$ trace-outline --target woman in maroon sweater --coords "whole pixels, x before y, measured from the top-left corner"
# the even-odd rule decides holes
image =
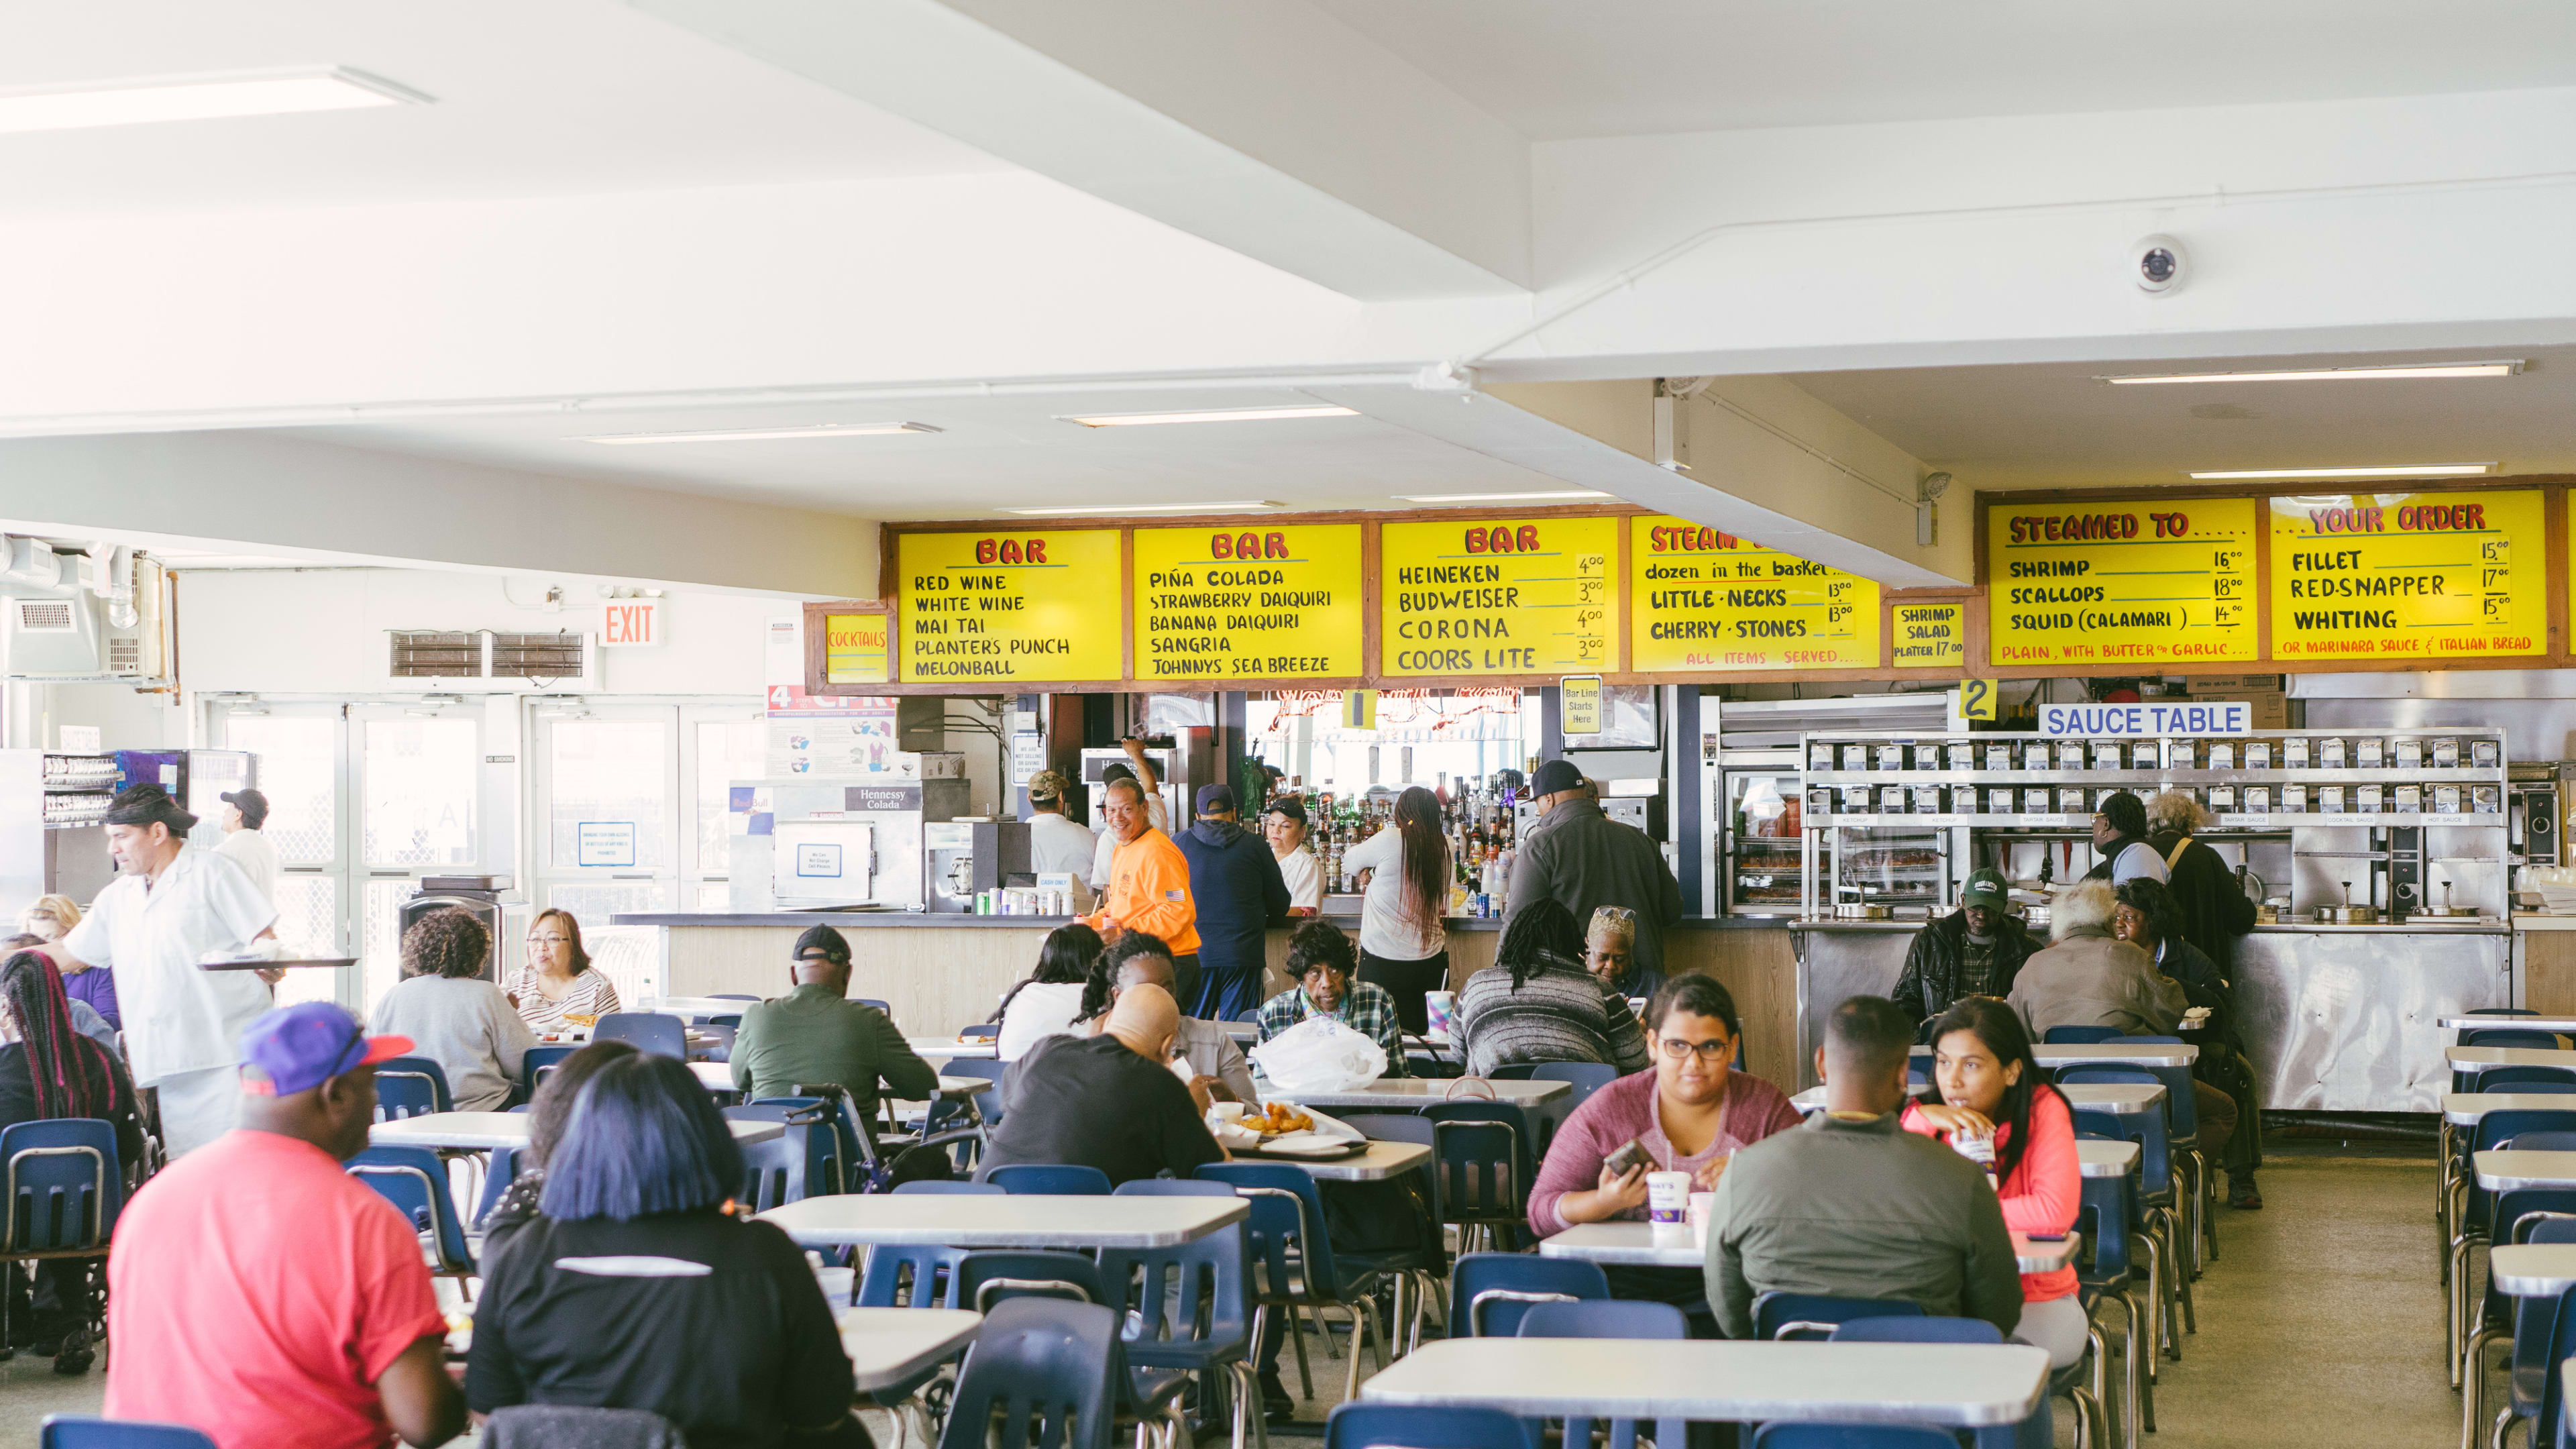
[[[1595,1093],[1557,1131],[1533,1187],[1526,1212],[1534,1231],[1549,1236],[1581,1223],[1646,1217],[1647,1171],[1692,1171],[1695,1191],[1711,1191],[1735,1150],[1799,1123],[1801,1116],[1777,1086],[1729,1067],[1742,1031],[1734,1004],[1724,985],[1706,975],[1686,974],[1670,978],[1648,1005],[1646,1026],[1654,1060],[1651,1069],[1618,1079]],[[1705,1316],[1703,1275],[1696,1269],[1611,1268],[1613,1296],[1672,1302]],[[1606,1161],[1633,1140],[1645,1152],[1645,1162],[1615,1175]]]

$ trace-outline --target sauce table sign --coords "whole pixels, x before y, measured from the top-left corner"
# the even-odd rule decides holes
[[[1874,669],[1880,664],[1882,608],[1880,584],[1671,516],[1640,516],[1631,520],[1632,669],[1639,671]]]
[[[1619,518],[1467,519],[1383,524],[1380,535],[1380,674],[1416,677],[1585,674],[1612,668],[1611,643],[1617,637],[1619,602],[1610,568],[1617,553]]]
[[[2243,500],[1997,502],[1989,505],[1986,570],[1991,663],[1996,667],[2117,664],[2170,665],[2254,660],[2259,656],[2255,609],[2255,502]]]
[[[2272,650],[2277,658],[2432,659],[2544,654],[2547,648],[2544,494],[2532,490],[2286,497],[2271,499]]]

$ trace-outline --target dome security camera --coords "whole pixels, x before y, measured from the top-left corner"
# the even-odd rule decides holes
[[[2143,238],[2132,244],[2130,251],[2131,278],[2140,289],[2151,294],[2163,294],[2182,285],[2188,270],[2188,254],[2182,242],[2168,235],[2154,234]]]

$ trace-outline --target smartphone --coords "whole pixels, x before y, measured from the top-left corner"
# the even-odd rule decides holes
[[[1650,1158],[1639,1140],[1632,1139],[1605,1158],[1605,1168],[1614,1176],[1623,1176],[1635,1168],[1650,1165]]]
[[[2045,1233],[2031,1232],[2023,1234],[2029,1241],[2038,1242],[2059,1242],[2066,1240],[2067,1234],[2062,1232],[2056,1233]]]

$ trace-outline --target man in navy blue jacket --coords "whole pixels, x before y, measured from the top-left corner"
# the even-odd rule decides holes
[[[1260,836],[1244,831],[1237,822],[1237,805],[1230,787],[1214,783],[1200,788],[1196,801],[1199,819],[1175,839],[1188,864],[1191,894],[1196,903],[1200,974],[1194,1000],[1181,1003],[1185,1015],[1209,1021],[1228,1021],[1259,1006],[1263,996],[1267,927],[1285,923],[1291,900],[1273,851]]]

